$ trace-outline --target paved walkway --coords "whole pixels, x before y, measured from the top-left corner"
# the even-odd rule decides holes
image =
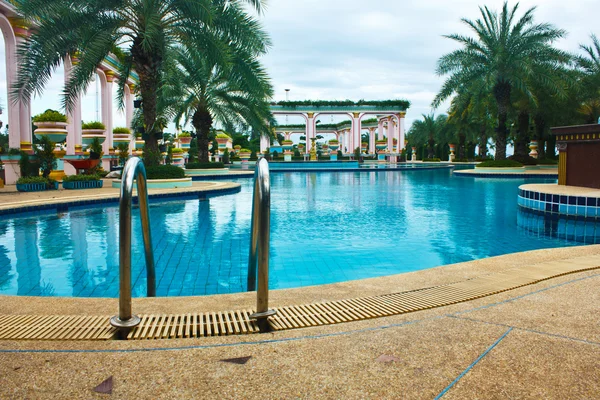
[[[596,270],[561,277],[482,299],[426,311],[356,322],[255,335],[127,342],[76,342],[0,341],[0,371],[4,384],[0,386],[0,398],[84,398],[107,397],[93,390],[110,377],[112,384],[103,384],[104,389],[112,388],[112,398],[326,398],[457,398],[597,398],[600,387],[600,271]],[[600,266],[600,246],[542,250],[491,258],[395,276],[298,289],[271,291],[271,304],[275,306],[306,301],[330,300],[416,289],[465,280],[510,268],[551,261],[571,260],[583,256],[597,257]],[[0,313],[117,313],[116,299],[84,299],[1,297]],[[135,299],[133,311],[156,313],[251,307],[254,301],[253,292],[229,295],[179,298]]]

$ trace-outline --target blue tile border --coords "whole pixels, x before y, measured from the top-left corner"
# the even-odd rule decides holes
[[[36,215],[52,212],[62,213],[67,211],[72,207],[87,207],[108,204],[118,204],[119,198],[110,197],[112,198],[82,200],[57,203],[43,204],[32,206],[21,206],[0,210],[0,216],[9,216],[14,217]],[[166,200],[173,201],[195,199],[199,198],[204,199],[217,196],[237,193],[241,191],[241,186],[236,187],[219,189],[201,190],[169,193],[149,194],[149,199],[151,203],[155,200],[161,201]],[[138,204],[138,199],[136,195],[133,199],[133,204]]]
[[[600,222],[600,198],[594,197],[566,195],[560,195],[529,190],[519,189],[517,203],[520,209],[543,215],[555,215],[575,220],[583,220],[587,221]]]

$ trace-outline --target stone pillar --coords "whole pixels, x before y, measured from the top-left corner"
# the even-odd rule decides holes
[[[353,113],[352,114],[352,133],[351,135],[353,140],[353,144],[351,150],[352,153],[354,153],[355,148],[358,147],[360,148],[361,144],[361,124],[360,117],[361,117],[360,113],[355,112]]]
[[[406,112],[402,112],[398,114],[399,126],[398,130],[399,132],[399,138],[398,149],[399,147],[398,153],[400,153],[402,149],[406,148],[405,147],[405,120]]]
[[[370,128],[369,129],[369,154],[375,154],[375,129],[377,128],[372,127]]]
[[[307,119],[306,130],[306,153],[310,153],[311,147],[312,145],[311,138],[315,137],[315,114],[311,112],[310,112],[306,114]]]
[[[31,151],[32,137],[30,111],[30,101],[22,102],[24,101],[13,102],[10,98],[13,88],[18,76],[18,66],[19,58],[17,52],[17,48],[26,40],[30,33],[29,29],[25,21],[18,19],[14,19],[8,20],[5,15],[1,15],[2,20],[0,21],[5,42],[6,74],[7,86],[9,97],[6,102],[8,111],[9,143],[9,148],[20,148],[27,151]],[[9,178],[7,175],[7,183],[12,183]]]
[[[106,127],[105,136],[106,138],[103,144],[103,149],[104,155],[102,163],[105,170],[110,170],[110,162],[109,149],[113,147],[113,132],[112,134],[113,126],[113,98],[112,87],[115,76],[114,72],[108,70],[104,70],[105,79],[102,83],[101,88],[102,110],[102,122]]]
[[[383,140],[384,138],[384,119],[379,119],[378,124],[378,126],[377,133],[378,131],[377,140]]]
[[[129,148],[130,155],[135,148],[135,136],[132,128],[132,124],[134,111],[134,103],[133,105],[134,97],[134,84],[130,83],[126,85],[124,90],[125,94],[124,102],[126,123],[126,127],[130,129],[132,133]]]
[[[66,141],[67,147],[67,155],[72,156],[76,154],[75,147],[77,145],[81,145],[82,142],[81,137],[81,96],[78,96],[74,103],[73,109],[66,114],[68,124],[66,128],[68,132]],[[64,76],[65,84],[69,81],[73,68],[78,62],[77,56],[66,56],[64,62]],[[66,163],[67,174],[75,173],[75,170],[70,171]]]
[[[260,139],[260,150],[261,154],[264,154],[265,150],[266,151],[270,144],[270,141],[268,136],[264,134],[261,134]]]

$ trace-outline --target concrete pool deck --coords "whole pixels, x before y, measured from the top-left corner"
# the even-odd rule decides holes
[[[463,303],[405,314],[346,323],[262,334],[184,339],[133,341],[0,341],[0,371],[4,384],[0,386],[0,398],[107,398],[106,394],[95,393],[93,389],[112,376],[112,397],[117,398],[351,398],[458,398],[595,398],[600,391],[600,269],[563,276],[498,294]],[[336,300],[414,290],[463,281],[513,268],[549,262],[571,262],[582,257],[592,257],[600,267],[600,245],[534,251],[484,259],[398,275],[295,289],[270,291],[270,306],[277,307],[294,304]],[[0,296],[0,314],[63,315],[115,315],[118,309],[118,299],[70,298]],[[254,308],[254,292],[213,296],[133,299],[133,313],[179,313]],[[46,203],[84,194],[113,196],[110,192],[91,194],[91,190],[119,192],[113,188],[70,191],[26,193],[11,192],[0,188],[0,206],[6,202],[31,201]]]
[[[481,168],[458,170],[454,170],[453,174],[457,176],[482,177],[492,178],[496,177],[507,178],[513,177],[517,178],[521,177],[528,178],[558,178],[558,167],[554,168]]]
[[[189,398],[196,397],[235,398],[432,398],[441,394],[446,398],[594,398],[600,391],[600,294],[597,289],[600,279],[600,269],[563,276],[477,300],[414,313],[341,324],[252,335],[167,340],[86,342],[40,341],[0,341],[0,369],[5,384],[0,386],[0,398],[47,397],[91,398],[104,396],[92,390],[111,376],[115,398]],[[511,268],[551,261],[572,260],[585,256],[597,258],[600,267],[600,245],[531,251],[387,277],[296,289],[270,291],[271,306],[302,302],[331,300],[417,289],[461,281]],[[0,296],[0,313],[113,314],[118,310],[115,299],[32,298]],[[253,307],[255,299],[253,292],[227,295],[177,298],[134,299],[134,313],[163,313]]]

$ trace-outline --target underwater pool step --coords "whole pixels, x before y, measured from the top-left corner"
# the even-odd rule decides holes
[[[268,319],[272,330],[282,330],[321,326],[395,315],[440,307],[481,298],[568,274],[583,272],[600,268],[600,256],[587,256],[508,269],[497,273],[491,273],[467,280],[444,285],[397,293],[350,299],[289,306],[275,308],[278,314]],[[141,340],[208,337],[259,333],[258,324],[249,317],[255,310],[236,310],[228,311],[179,314],[140,315],[141,323],[128,333],[128,340]],[[110,316],[12,315],[0,315],[0,340],[110,340],[116,338],[117,330],[109,324]]]

